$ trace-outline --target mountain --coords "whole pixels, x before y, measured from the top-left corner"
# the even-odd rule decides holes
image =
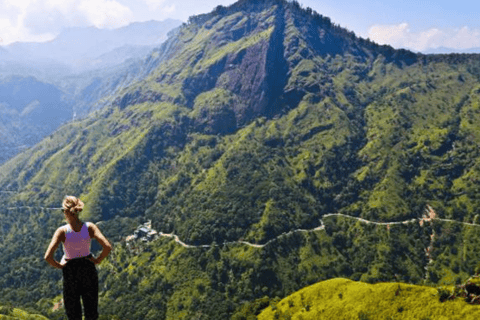
[[[84,72],[83,73],[67,75],[59,79],[51,81],[62,89],[73,103],[72,107],[77,117],[82,118],[94,111],[98,110],[112,102],[110,100],[116,98],[116,93],[126,87],[145,78],[153,69],[165,59],[164,52],[164,48],[151,48],[148,46],[137,47],[125,46],[103,55],[100,59],[108,60],[113,66]],[[114,63],[127,58],[123,63]],[[174,36],[175,31],[171,31],[170,35]]]
[[[72,118],[72,111],[63,99],[63,92],[53,85],[41,82],[32,77],[27,78],[19,77],[11,77],[0,82],[0,137],[2,142],[0,145],[0,164],[10,158],[21,150],[32,146],[41,140],[43,137],[52,132],[63,123]]]
[[[100,268],[102,315],[130,319],[232,319],[244,306],[262,303],[264,297],[283,297],[317,281],[340,277],[367,282],[396,281],[418,284],[455,284],[478,272],[478,212],[480,196],[476,182],[480,177],[479,152],[480,55],[423,55],[376,44],[338,26],[325,17],[294,2],[279,0],[241,0],[228,7],[218,6],[213,12],[193,17],[141,63],[144,76],[110,94],[102,108],[80,120],[72,122],[0,167],[0,251],[5,262],[0,269],[0,291],[5,300],[38,307],[51,318],[61,316],[50,309],[61,291],[59,273],[46,267],[38,252],[43,253],[54,230],[63,222],[58,207],[66,193],[78,195],[85,201],[84,219],[97,222],[116,248]],[[150,220],[160,239],[149,243],[124,241],[144,220]],[[430,208],[428,217],[422,216],[426,207]]]
[[[137,22],[121,28],[109,30],[92,27],[81,27],[69,28],[63,31],[52,41],[40,43],[14,43],[3,47],[8,53],[8,60],[13,62],[30,63],[34,62],[38,64],[51,63],[68,66],[73,71],[77,73],[109,66],[123,62],[129,58],[138,58],[166,40],[167,33],[180,25],[181,21],[169,19],[164,21],[157,21]],[[130,55],[123,49],[123,57],[117,51],[126,46],[130,47]],[[116,59],[112,61],[107,58],[112,55],[116,55]]]
[[[469,54],[476,53],[480,53],[480,48],[459,49],[448,48],[444,47],[439,47],[437,48],[432,48],[424,51],[425,54],[441,54],[460,53]]]
[[[158,63],[159,59],[153,58],[149,55],[163,38],[168,29],[177,25],[178,21],[168,20],[163,22],[138,23],[116,30],[104,31],[93,28],[78,28],[73,32],[66,32],[51,43],[39,44],[17,44],[11,46],[26,51],[32,50],[36,60],[28,62],[13,62],[6,59],[0,61],[2,73],[0,88],[1,121],[0,128],[1,141],[0,148],[0,163],[4,162],[23,150],[34,145],[57,129],[59,125],[72,119],[85,117],[89,113],[102,108],[107,102],[109,96],[132,82],[142,79],[149,72],[143,68],[152,68],[152,64]],[[91,57],[82,62],[82,66],[92,70],[71,74],[71,61],[58,62],[58,55],[65,55],[72,58],[85,53],[76,47],[91,48]],[[101,55],[97,50],[93,50],[94,45],[104,51],[114,47],[116,48]],[[107,45],[103,41],[109,34],[114,35]],[[51,58],[49,62],[42,61],[42,54]],[[74,39],[68,40],[74,33],[78,36]],[[150,41],[149,45],[136,45]],[[14,56],[23,57],[18,51]],[[36,113],[31,112],[34,106]],[[75,45],[72,49],[72,40]]]
[[[82,118],[108,104],[110,97],[129,84],[143,78],[151,67],[160,61],[146,54],[144,59],[132,59],[118,66],[62,77],[54,81],[39,80],[38,78],[30,76],[10,76],[0,80],[0,134],[1,138],[0,151],[0,163],[3,163],[17,154],[21,151],[33,146],[47,136],[53,133],[60,125],[73,120]],[[149,63],[144,62],[149,59]],[[114,61],[113,57],[110,61]]]
[[[93,65],[99,64],[101,66],[113,66],[120,65],[127,60],[132,59],[132,60],[142,58],[148,55],[157,45],[146,45],[142,46],[124,45],[126,46],[119,47],[109,52],[103,54],[90,62]]]
[[[480,314],[477,306],[468,305],[467,302],[458,300],[446,302],[440,302],[438,298],[439,293],[435,288],[397,283],[386,283],[370,284],[360,283],[345,279],[333,279],[318,283],[293,294],[273,304],[259,315],[258,320],[279,319],[284,316],[293,318],[296,314],[302,319],[338,319],[342,318],[353,319],[385,319],[399,317],[410,319],[440,319],[444,317],[450,319],[477,319]]]

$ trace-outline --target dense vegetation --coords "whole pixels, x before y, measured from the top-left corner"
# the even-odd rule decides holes
[[[363,320],[386,319],[477,319],[480,314],[480,309],[476,306],[472,306],[461,300],[450,301],[442,303],[438,299],[438,291],[434,288],[398,283],[390,283],[368,284],[355,282],[345,279],[334,279],[319,283],[301,290],[275,303],[268,308],[259,315],[258,320],[277,319],[359,319]]]
[[[46,267],[41,258],[53,231],[63,222],[58,208],[65,194],[80,195],[85,202],[84,219],[98,222],[105,234],[117,244],[112,255],[101,267],[101,310],[104,317],[132,319],[242,319],[245,310],[259,310],[275,297],[283,297],[317,281],[340,277],[370,282],[397,281],[419,284],[459,284],[478,270],[479,227],[461,222],[478,222],[480,195],[477,184],[479,177],[480,57],[475,55],[425,56],[374,44],[332,24],[330,20],[293,2],[279,0],[253,1],[242,0],[227,8],[219,7],[209,14],[194,17],[145,62],[146,77],[118,93],[107,106],[83,120],[69,123],[45,140],[0,167],[0,251],[5,262],[0,269],[0,294],[8,301],[39,309],[52,319],[61,318],[62,312],[51,312],[52,303],[60,299],[60,273]],[[187,248],[165,238],[130,250],[122,240],[147,218],[156,230],[175,233],[186,243],[199,246]],[[378,222],[411,221],[420,217],[428,203],[442,220],[391,225],[378,225],[338,216],[322,219],[326,214],[337,212]],[[268,245],[255,247],[237,241]],[[322,220],[326,228],[314,230]]]
[[[9,305],[0,305],[0,319],[3,320],[48,320],[47,318],[38,314],[26,311],[26,310],[15,308]]]
[[[52,132],[58,127],[72,118],[72,111],[66,102],[63,98],[63,92],[56,87],[50,84],[40,82],[32,77],[11,77],[0,81],[0,163],[4,162],[23,149],[30,147],[40,141],[43,137]]]

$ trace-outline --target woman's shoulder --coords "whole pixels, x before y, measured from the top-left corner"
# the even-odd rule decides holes
[[[90,237],[93,238],[95,227],[96,229],[96,225],[94,223],[90,222],[85,222],[86,227],[87,226]]]
[[[68,230],[69,226],[70,225],[66,224],[64,225],[63,225],[57,228],[56,232],[58,233],[65,234]]]
[[[67,232],[67,225],[63,225],[56,229],[55,236],[59,238],[62,242],[65,241],[65,236]]]
[[[97,226],[92,222],[85,222],[85,225],[88,227],[89,231],[92,227],[93,228]]]

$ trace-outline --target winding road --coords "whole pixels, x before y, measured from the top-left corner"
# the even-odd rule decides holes
[[[383,226],[400,225],[405,225],[415,223],[419,223],[422,221],[441,221],[445,222],[458,223],[471,226],[480,226],[480,224],[471,223],[453,220],[449,219],[435,218],[415,218],[403,221],[389,222],[379,222],[367,220],[363,218],[348,215],[339,213],[332,213],[324,215],[321,220],[320,218],[321,225],[315,228],[311,229],[299,229],[293,230],[289,232],[284,233],[270,240],[263,244],[259,244],[247,242],[242,240],[226,242],[222,244],[212,245],[194,245],[188,244],[180,240],[178,236],[172,233],[168,233],[159,232],[159,237],[169,237],[173,238],[176,242],[186,248],[209,248],[213,246],[221,246],[238,243],[257,248],[262,248],[279,239],[279,238],[287,236],[291,234],[301,232],[305,233],[319,231],[325,229],[323,219],[336,216],[354,219],[363,223],[368,224]]]
[[[462,224],[470,226],[480,226],[480,224],[465,222],[449,219],[438,218],[434,216],[429,218],[430,217],[425,216],[421,218],[415,218],[403,221],[387,222],[381,222],[373,221],[362,218],[339,213],[331,213],[329,214],[325,214],[320,221],[320,226],[310,229],[298,229],[283,233],[280,235],[262,244],[253,243],[241,240],[225,242],[221,244],[213,245],[193,245],[183,242],[178,235],[171,233],[166,233],[160,232],[158,233],[160,237],[168,237],[172,238],[179,244],[186,248],[209,248],[213,246],[221,246],[234,244],[238,244],[238,243],[257,248],[262,248],[267,246],[271,243],[274,242],[280,238],[296,233],[304,233],[320,231],[325,229],[323,219],[333,217],[342,217],[356,220],[362,223],[382,226],[403,225],[415,223],[421,223],[425,221],[439,221]],[[22,209],[26,209],[61,210],[61,207],[42,207],[21,206],[17,207],[8,207],[7,210]],[[428,206],[427,212],[433,212],[432,208]],[[0,191],[1,192],[12,192],[10,191]]]

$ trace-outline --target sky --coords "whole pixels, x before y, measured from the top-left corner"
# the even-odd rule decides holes
[[[444,47],[460,50],[480,47],[480,1],[454,0],[382,0],[298,0],[303,7],[309,7],[321,14],[331,18],[333,22],[352,31],[357,35],[374,41],[381,44],[389,44],[396,48],[407,48],[416,51],[424,51],[435,48]],[[117,28],[139,21],[174,19],[185,21],[192,15],[209,12],[219,5],[227,6],[235,2],[234,0],[57,0],[0,0],[0,45],[7,45],[14,42],[49,41],[59,34],[64,28],[94,26],[98,28]]]

